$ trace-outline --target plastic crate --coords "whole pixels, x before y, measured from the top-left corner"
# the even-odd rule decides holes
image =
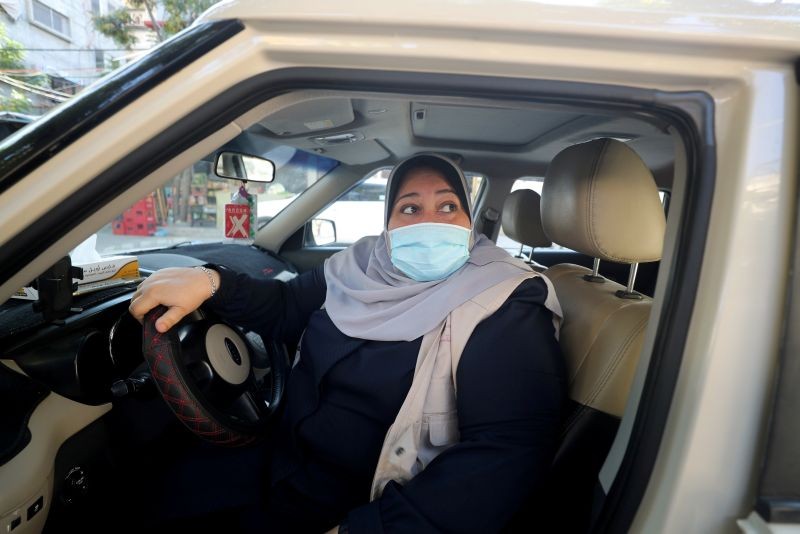
[[[124,224],[156,224],[156,217],[152,214],[147,214],[139,213],[135,212],[131,213],[126,212],[123,217]]]
[[[155,223],[127,223],[123,224],[125,235],[129,235],[146,236],[154,235],[157,227]]]

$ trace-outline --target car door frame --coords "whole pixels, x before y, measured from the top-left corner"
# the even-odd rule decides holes
[[[682,217],[676,233],[675,253],[668,269],[663,312],[656,331],[654,345],[629,443],[597,525],[601,531],[621,531],[631,524],[652,472],[682,359],[702,263],[714,189],[716,161],[714,126],[714,101],[707,93],[700,91],[667,92],[650,89],[586,83],[423,72],[332,68],[286,67],[254,76],[213,97],[198,110],[151,138],[149,142],[130,151],[116,164],[91,179],[81,191],[16,235],[0,253],[0,283],[7,281],[101,206],[120,195],[146,176],[257,105],[287,91],[311,88],[418,94],[441,94],[573,105],[583,102],[587,105],[656,116],[671,123],[686,146],[687,176]],[[52,128],[62,122],[59,115],[43,118],[36,130]],[[38,154],[23,166],[25,174],[42,161]],[[31,131],[15,138],[17,142],[32,141]],[[133,75],[120,77],[120,82],[138,83]],[[99,110],[86,110],[99,121],[104,120]],[[86,103],[97,95],[90,90],[83,98]],[[161,49],[170,50],[174,42]],[[282,217],[281,212],[269,225]],[[75,102],[78,111],[85,108]]]

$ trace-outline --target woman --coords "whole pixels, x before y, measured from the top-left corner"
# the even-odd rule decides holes
[[[327,260],[325,265],[287,282],[258,281],[216,265],[201,269],[165,269],[146,279],[134,296],[129,310],[138,320],[159,303],[170,308],[155,324],[162,333],[203,303],[217,313],[268,338],[299,345],[299,359],[293,369],[274,439],[266,519],[268,532],[323,532],[339,525],[339,532],[491,532],[503,528],[528,495],[542,486],[554,452],[565,393],[565,371],[556,339],[560,310],[550,283],[474,230],[465,178],[456,165],[444,157],[428,154],[411,157],[394,168],[387,185],[386,230],[379,237],[367,237]]]

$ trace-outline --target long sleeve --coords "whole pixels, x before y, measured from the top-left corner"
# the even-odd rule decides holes
[[[541,280],[533,279],[522,284],[499,310],[477,327],[464,350],[457,372],[458,387],[457,404],[460,434],[460,441],[437,457],[427,468],[404,486],[390,481],[379,499],[349,512],[348,521],[350,533],[383,532],[433,532],[484,533],[498,531],[504,527],[529,494],[541,486],[549,470],[555,450],[563,405],[566,397],[565,370],[559,347],[554,337],[551,312],[544,307],[547,288]]]
[[[312,313],[321,307],[325,300],[326,290],[323,265],[298,276],[287,282],[268,279],[255,279],[244,273],[237,273],[224,267],[218,269],[221,278],[220,289],[206,304],[212,311],[238,325],[255,332],[265,338],[280,340],[291,345],[295,345],[307,324]]]

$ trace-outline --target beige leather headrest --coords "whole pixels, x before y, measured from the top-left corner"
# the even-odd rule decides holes
[[[530,247],[550,247],[552,243],[545,233],[542,227],[540,207],[541,196],[533,190],[523,189],[510,193],[504,203],[502,214],[502,229],[507,236],[517,242]]]
[[[656,261],[661,258],[666,222],[664,212],[652,174],[635,152],[624,143],[611,139],[599,139],[570,147],[557,154],[548,167],[544,181],[541,206],[544,231],[556,243],[591,256],[616,262],[633,263]]]

